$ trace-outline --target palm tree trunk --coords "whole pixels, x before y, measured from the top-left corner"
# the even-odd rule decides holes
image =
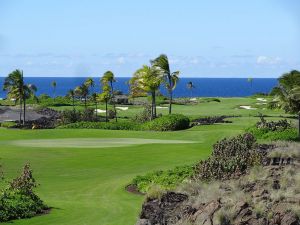
[[[112,97],[112,101],[114,109],[115,115],[115,120],[117,123],[117,112],[115,103],[114,98],[114,91],[112,82],[110,82]]]
[[[75,110],[75,97],[73,96],[72,98],[73,110],[74,112]]]
[[[105,104],[106,102],[106,122],[108,122],[108,100],[106,100]]]
[[[169,114],[173,113],[172,112],[172,105],[173,95],[172,90],[169,90]]]
[[[22,122],[22,112],[23,104],[20,98],[20,109],[19,120],[19,124],[23,123]]]
[[[95,101],[96,114],[96,118],[98,118],[98,113],[97,112],[98,108],[97,105],[97,101]]]
[[[152,109],[151,113],[152,115],[151,114],[152,119],[156,118],[156,100],[155,91],[153,91],[152,94]]]
[[[23,125],[25,125],[26,117],[26,100],[27,99],[23,98],[23,108],[24,106],[23,111]]]

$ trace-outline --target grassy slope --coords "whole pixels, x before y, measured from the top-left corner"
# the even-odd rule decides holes
[[[252,99],[228,99],[220,103],[209,103],[193,106],[175,106],[173,111],[183,113],[192,116],[218,114],[243,114],[244,117],[231,119],[235,122],[230,124],[196,127],[186,131],[161,133],[153,132],[86,130],[29,130],[25,131],[0,129],[1,163],[4,167],[6,177],[10,178],[16,175],[24,163],[30,162],[37,180],[41,185],[38,189],[38,193],[47,204],[55,208],[49,215],[16,221],[13,224],[27,224],[34,225],[57,224],[90,225],[94,224],[113,225],[134,224],[140,210],[143,197],[133,195],[124,191],[124,186],[136,175],[159,169],[167,169],[175,166],[193,163],[209,155],[213,143],[222,137],[236,134],[243,131],[245,127],[253,124],[257,118],[245,116],[255,112],[239,109],[237,113],[232,113],[235,106],[241,103],[245,105],[252,102]],[[24,139],[71,138],[79,138],[93,137],[102,138],[126,137],[189,140],[200,142],[193,144],[142,145],[118,148],[82,149],[42,148],[16,147],[11,144],[9,140]],[[282,112],[271,112],[275,115]]]

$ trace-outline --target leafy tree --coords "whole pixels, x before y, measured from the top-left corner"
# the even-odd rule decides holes
[[[274,87],[270,94],[274,96],[273,100],[270,104],[271,107],[275,108],[281,108],[285,110],[286,112],[294,114],[298,114],[299,120],[299,139],[300,137],[300,72],[296,70],[284,74],[278,79],[279,85],[276,87]]]
[[[114,99],[114,90],[113,83],[116,82],[115,76],[114,76],[113,72],[109,71],[108,71],[106,72],[105,72],[101,79],[101,84],[105,86],[105,85],[109,84],[110,86],[110,92],[111,100],[113,104],[115,115],[115,119],[117,123],[117,114],[116,105]]]
[[[167,55],[162,54],[151,62],[151,63],[153,66],[157,66],[163,70],[164,74],[164,83],[169,95],[169,114],[173,113],[172,112],[172,108],[173,92],[176,87],[179,77],[180,72],[179,71],[171,72],[169,62]]]
[[[130,81],[131,87],[144,93],[150,93],[152,101],[151,106],[152,104],[151,113],[151,117],[153,120],[156,116],[156,93],[160,86],[163,81],[164,71],[158,67],[156,66],[150,66],[144,65],[141,69],[137,70],[134,75]]]
[[[57,85],[56,81],[52,81],[51,85],[53,89],[53,98],[57,97],[56,96],[56,89]]]
[[[85,99],[84,100],[85,109],[87,109],[87,98],[89,94],[89,90],[88,86],[87,86],[84,84],[81,85],[76,87],[74,91],[75,91],[75,94],[81,98]]]
[[[3,89],[4,90],[8,92],[8,97],[13,98],[17,101],[19,101],[20,107],[20,115],[19,122],[21,125],[22,119],[22,110],[23,112],[23,125],[25,124],[26,116],[26,99],[27,99],[33,96],[35,97],[35,93],[37,89],[35,85],[29,84],[25,84],[24,80],[23,71],[19,70],[15,70],[6,77],[4,82]],[[23,110],[22,108],[23,105]]]

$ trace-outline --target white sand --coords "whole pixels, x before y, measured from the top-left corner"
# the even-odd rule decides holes
[[[119,109],[124,111],[129,109],[129,107],[116,107],[116,109]]]
[[[267,102],[267,100],[263,98],[258,98],[255,100],[263,102]]]
[[[262,103],[256,103],[256,105],[264,105],[268,104],[264,102]]]
[[[156,108],[159,109],[168,109],[168,107],[157,106]]]
[[[97,113],[106,113],[106,110],[97,109]],[[96,110],[95,111],[96,113]]]
[[[190,101],[197,101],[197,98],[191,98]]]
[[[150,139],[128,138],[66,138],[64,139],[46,139],[18,140],[9,142],[13,145],[18,146],[34,147],[45,148],[103,148],[120,147],[136,145],[149,144],[183,144],[196,143],[192,141],[176,140],[168,140]]]
[[[250,106],[239,106],[240,108],[248,110],[256,110],[258,108],[253,108]]]

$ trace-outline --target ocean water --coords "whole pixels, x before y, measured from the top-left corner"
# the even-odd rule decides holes
[[[259,92],[265,93],[269,93],[272,88],[277,85],[277,80],[274,78],[254,78],[252,84],[248,82],[246,78],[181,78],[174,92],[174,97],[240,97],[249,96]],[[24,79],[28,83],[34,84],[38,87],[37,95],[43,94],[54,95],[51,85],[51,81],[56,81],[57,85],[55,95],[58,96],[64,96],[70,90],[83,83],[86,78],[80,77],[71,78],[71,77],[28,77]],[[115,90],[121,90],[124,94],[128,94],[129,88],[127,81],[131,78],[120,77],[115,84]],[[4,78],[0,76],[0,98],[4,98],[7,94],[2,90]],[[100,78],[94,78],[95,83],[96,85],[94,89],[98,92],[100,91]],[[187,87],[187,83],[191,81],[195,87],[190,91]],[[161,92],[166,95],[166,90],[162,86]]]

